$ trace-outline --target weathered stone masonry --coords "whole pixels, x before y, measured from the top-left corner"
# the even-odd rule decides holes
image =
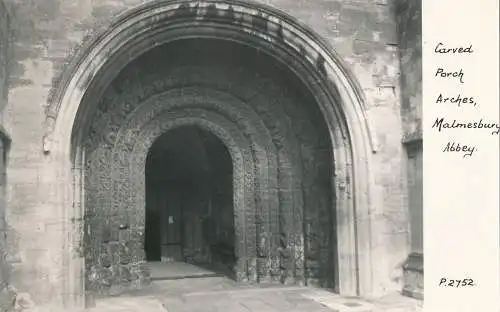
[[[407,151],[408,199],[407,203],[409,211],[411,252],[404,266],[404,292],[418,298],[422,298],[423,294],[423,205],[422,174],[423,170],[422,151],[422,41],[421,14],[421,1],[400,1],[397,9],[398,25],[400,40],[402,96],[401,103],[401,113],[403,120],[404,128],[403,142]]]
[[[10,12],[13,58],[9,76],[9,100],[6,107],[4,124],[14,143],[9,153],[7,218],[11,227],[8,254],[13,263],[12,283],[20,293],[28,294],[38,306],[81,305],[81,283],[88,275],[83,273],[84,265],[106,275],[108,269],[99,264],[107,253],[89,254],[85,243],[108,248],[97,235],[84,242],[78,235],[86,224],[100,225],[99,220],[91,214],[81,215],[80,209],[90,210],[101,193],[87,186],[86,179],[100,179],[100,175],[89,174],[102,165],[93,160],[101,153],[107,154],[117,173],[121,163],[112,159],[105,142],[119,142],[118,148],[129,147],[138,158],[125,159],[127,165],[144,159],[146,147],[142,143],[151,143],[160,128],[140,124],[150,119],[162,124],[176,124],[158,110],[158,120],[144,112],[130,120],[144,140],[129,140],[127,131],[117,132],[117,137],[104,137],[81,130],[73,133],[73,156],[66,139],[74,128],[82,128],[84,123],[97,125],[110,115],[80,108],[77,119],[67,118],[84,100],[65,105],[52,105],[58,98],[81,99],[85,90],[86,104],[100,101],[100,108],[110,104],[109,95],[125,97],[144,94],[140,101],[130,101],[131,106],[152,101],[154,93],[181,92],[182,88],[166,83],[149,90],[137,81],[129,85],[129,92],[116,92],[108,82],[126,83],[126,75],[114,80],[121,66],[100,66],[106,58],[125,67],[127,56],[151,45],[151,41],[144,41],[125,50],[109,48],[109,54],[97,53],[93,61],[95,72],[75,70],[75,65],[102,42],[114,42],[105,31],[121,23],[109,24],[118,13],[130,12],[142,2],[161,9],[164,2],[131,0],[115,1],[28,1],[4,0]],[[264,50],[278,46],[283,49],[275,57],[296,49],[296,54],[306,55],[307,66],[297,56],[288,58],[290,68],[316,68],[302,78],[309,77],[309,89],[317,80],[313,97],[318,97],[327,80],[337,85],[336,101],[329,99],[338,115],[342,130],[329,131],[336,166],[334,171],[337,221],[337,233],[346,233],[339,238],[337,262],[344,277],[340,282],[340,289],[349,293],[378,294],[401,289],[398,264],[408,257],[409,249],[406,168],[403,162],[405,151],[401,142],[404,132],[401,116],[400,60],[394,2],[326,1],[300,1],[274,0],[265,2],[289,14],[311,28],[333,48],[335,58],[325,51],[319,41],[305,39],[299,27],[290,33],[288,23],[280,30],[281,15],[260,16],[252,4],[234,7],[236,12],[245,6],[247,13],[240,22],[241,13],[235,12],[240,25],[260,35],[244,37]],[[279,135],[284,129],[265,122],[266,110],[245,116],[256,115],[260,118],[245,118],[250,124],[242,124],[237,111],[228,111],[228,104],[222,114],[214,104],[244,102],[234,100],[234,93],[242,92],[229,89],[221,93],[205,91],[214,87],[195,87],[190,98],[225,99],[187,109],[176,108],[179,119],[218,132],[221,139],[227,133],[226,146],[233,146],[232,158],[260,169],[269,168],[267,178],[254,172],[249,183],[244,179],[233,181],[233,187],[241,184],[245,194],[253,194],[258,201],[267,186],[280,184],[283,191],[292,186],[308,164],[299,157],[280,163],[280,159],[293,156],[295,149],[291,146],[286,154],[274,149],[276,138],[289,145],[295,141]],[[139,285],[144,275],[141,269],[140,238],[132,235],[127,246],[119,245],[127,233],[115,232],[109,237],[118,237],[116,248],[131,247],[124,255],[124,263],[113,262],[120,273],[110,276],[111,281],[125,277],[128,284]],[[144,212],[132,210],[128,216],[113,217],[110,227],[114,230],[122,220],[140,226]],[[201,7],[202,16],[231,15],[228,5]],[[99,206],[95,213],[113,214],[120,207],[113,196],[104,199],[106,210]],[[257,272],[242,270],[245,277],[264,276],[275,269],[264,261]],[[245,240],[250,257],[245,256],[246,265],[265,248],[249,241]],[[277,212],[283,201],[269,201],[269,209],[258,212],[264,220],[273,220],[273,215],[265,216],[266,211]],[[279,276],[301,277],[296,260],[295,267],[280,268]],[[134,26],[127,32],[114,33],[127,45],[130,37],[139,33],[141,28]],[[355,229],[361,243],[356,254],[347,239]],[[197,11],[191,5],[189,9],[179,10],[177,16],[189,20]],[[293,167],[289,177],[275,178],[277,167]],[[227,126],[218,128],[202,122],[208,114]],[[151,27],[169,20],[158,16],[156,20],[146,18],[142,23]],[[140,207],[144,194],[127,197],[127,202]],[[42,146],[44,132],[53,127],[56,134]],[[110,286],[89,282],[96,291],[108,292]],[[268,38],[283,38],[287,43],[261,44]],[[171,76],[176,71],[187,75],[194,68],[167,69]],[[332,127],[327,105],[320,107],[328,125]],[[350,175],[350,169],[341,169],[338,164],[357,167],[357,176]],[[88,167],[80,158],[83,146],[87,146]],[[296,118],[286,122],[291,130],[298,131]],[[270,249],[265,255],[276,255],[276,245],[265,242]],[[296,141],[299,146],[313,136],[313,131]],[[136,187],[133,180],[124,176],[122,181],[131,188]],[[353,216],[347,208],[352,201],[358,203]],[[285,103],[283,91],[272,97]],[[69,186],[85,184],[85,193]],[[287,224],[294,224],[296,215],[288,216]],[[275,113],[268,115],[269,120],[278,115],[282,118],[289,115]],[[356,218],[357,228],[344,221]],[[336,68],[332,59],[341,60],[342,66]],[[73,77],[87,77],[73,85]],[[310,205],[303,197],[304,214]],[[203,73],[195,75],[189,79],[203,79]],[[140,175],[144,167],[131,167]],[[278,254],[278,264],[288,253]],[[351,267],[355,256],[360,267]],[[359,187],[355,193],[349,180]],[[274,222],[269,222],[269,227],[281,227]],[[153,79],[150,71],[143,79]],[[263,123],[270,132],[264,135]],[[107,97],[97,96],[106,90]],[[237,38],[241,34],[227,31]],[[260,231],[256,226],[255,241]],[[365,122],[371,130],[365,132]],[[98,183],[110,183],[104,178]],[[307,181],[314,177],[301,176]],[[88,256],[84,262],[79,255]],[[247,78],[243,81],[260,81]],[[291,202],[301,204],[296,198]]]
[[[3,112],[8,100],[8,63],[10,55],[9,44],[9,17],[3,2],[0,0],[0,311],[10,311],[14,303],[15,295],[10,285],[10,266],[8,262],[8,238],[9,232],[5,217],[7,201],[5,196],[7,189],[6,169],[10,144],[10,138],[3,125]]]

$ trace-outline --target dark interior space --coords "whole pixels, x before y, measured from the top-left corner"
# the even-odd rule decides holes
[[[146,224],[145,249],[147,262],[184,262],[207,267],[230,275],[236,259],[234,251],[234,225],[232,175],[232,160],[227,148],[216,136],[195,126],[184,126],[170,131],[159,137],[150,149],[146,163]]]

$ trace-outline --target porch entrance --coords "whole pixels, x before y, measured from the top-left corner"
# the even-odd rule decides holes
[[[232,277],[234,273],[235,256],[234,239],[233,191],[232,182],[232,160],[227,148],[216,136],[195,126],[184,126],[167,132],[158,138],[151,147],[146,161],[146,211],[145,226],[146,232],[144,244],[146,259],[149,263],[152,277],[158,279],[176,277],[180,274],[184,277],[203,275],[223,274]]]

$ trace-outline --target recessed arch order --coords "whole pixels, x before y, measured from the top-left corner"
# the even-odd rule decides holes
[[[336,202],[332,209],[336,209],[337,219],[339,292],[346,295],[361,295],[370,293],[372,289],[372,275],[370,229],[371,190],[370,159],[376,148],[376,143],[365,113],[364,98],[356,81],[330,46],[310,29],[292,17],[274,8],[248,1],[210,0],[203,1],[182,0],[178,1],[154,1],[129,10],[94,35],[78,51],[64,72],[49,101],[43,147],[50,164],[57,169],[59,176],[66,181],[64,196],[58,203],[69,224],[66,229],[73,243],[78,243],[81,226],[76,220],[82,220],[83,207],[81,177],[81,165],[84,160],[80,145],[87,116],[91,116],[98,99],[110,81],[131,61],[152,48],[176,40],[191,38],[207,38],[233,41],[256,48],[284,64],[299,77],[314,97],[322,112],[330,133],[333,148]],[[65,249],[65,289],[70,289],[76,300],[84,295],[80,281],[83,267],[74,256],[75,248],[71,243]]]

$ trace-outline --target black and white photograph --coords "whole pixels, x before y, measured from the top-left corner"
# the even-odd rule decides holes
[[[181,312],[187,311],[248,312],[420,312],[424,303],[422,113],[422,5],[420,0],[203,0],[0,0],[0,311]]]

